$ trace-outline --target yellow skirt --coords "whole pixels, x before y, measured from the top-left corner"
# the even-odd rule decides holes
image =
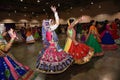
[[[67,53],[70,48],[72,41],[70,38],[67,38],[66,43],[64,49],[65,53],[66,51]]]

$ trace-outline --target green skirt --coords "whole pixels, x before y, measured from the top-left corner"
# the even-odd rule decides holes
[[[90,34],[86,42],[87,45],[93,48],[94,48],[94,53],[96,54],[97,53],[101,53],[102,52],[102,48],[100,44],[99,44],[97,40],[94,36],[93,34]]]

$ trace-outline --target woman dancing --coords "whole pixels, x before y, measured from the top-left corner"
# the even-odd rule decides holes
[[[82,18],[79,19],[75,21],[74,19],[69,19],[68,24],[69,25],[67,29],[67,37],[68,35],[67,40],[65,46],[64,51],[68,52],[71,56],[72,55],[75,61],[75,63],[79,64],[83,64],[89,61],[93,55],[94,51],[92,48],[82,43],[80,43],[76,41],[76,37],[74,36],[76,36],[76,32],[74,28],[75,25],[80,21],[81,21]]]
[[[9,42],[7,43],[5,39],[2,37],[6,36],[7,32],[6,31],[6,27],[5,29],[4,24],[0,24],[0,80],[16,80],[20,79],[23,80],[27,80],[31,78],[29,77],[33,74],[33,70],[32,72],[27,66],[24,66],[20,63],[15,60],[16,59],[10,58],[12,57],[7,54],[7,53],[11,47],[16,37],[16,33],[12,30],[14,29],[10,29],[8,32],[11,38]]]
[[[58,42],[57,34],[56,36],[54,31],[59,25],[59,17],[55,7],[52,6],[51,9],[54,13],[55,18],[55,22],[54,24],[52,19],[48,20],[44,20],[43,22],[43,26],[44,28],[42,29],[44,33],[42,34],[43,38],[43,43],[45,46],[43,50],[41,51],[40,52],[37,62],[37,67],[36,65],[37,70],[43,73],[52,74],[60,73],[65,71],[72,63],[73,61],[72,56],[71,56],[63,51],[62,49],[58,47],[58,43],[57,40]]]
[[[99,41],[101,41],[99,37],[100,37],[100,36],[95,25],[95,21],[93,20],[89,23],[91,24],[89,30],[86,41],[86,44],[91,47],[94,48],[95,54],[94,52],[94,56],[100,56],[104,55],[101,45],[100,46]]]
[[[105,29],[101,34],[102,46],[103,49],[109,50],[113,50],[118,48],[118,46],[115,42],[112,36],[111,29],[110,25],[112,24],[110,22],[106,20],[104,23],[104,26],[102,26],[106,28]]]

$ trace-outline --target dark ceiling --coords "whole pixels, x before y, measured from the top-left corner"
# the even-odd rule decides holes
[[[46,14],[44,13],[49,14],[51,13],[51,11],[49,7],[52,5],[58,6],[57,7],[59,11],[63,11],[67,9],[71,9],[75,7],[85,7],[91,5],[90,3],[92,2],[97,3],[102,1],[106,1],[104,0],[0,0],[0,10],[1,12],[14,13],[28,13],[33,15],[42,14]],[[112,0],[115,4],[119,6],[120,4],[120,0]],[[109,1],[111,0],[107,0]]]

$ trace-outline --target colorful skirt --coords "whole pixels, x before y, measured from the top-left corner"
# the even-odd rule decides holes
[[[71,56],[63,51],[58,52],[55,47],[53,47],[49,46],[46,50],[40,52],[39,56],[40,56],[37,61],[37,67],[36,65],[37,70],[43,73],[50,74],[55,74],[64,72],[72,63],[73,61],[72,56]]]
[[[87,36],[83,35],[81,37],[81,42],[85,43],[86,37]]]
[[[32,35],[31,36],[27,36],[26,41],[26,43],[34,43],[35,41]]]
[[[107,31],[103,34],[103,37],[101,38],[102,42],[102,44],[115,44],[114,39],[113,39],[111,34]]]
[[[102,56],[104,54],[102,50],[102,48],[97,39],[93,34],[90,34],[86,42],[86,44],[94,49],[94,56]]]
[[[38,32],[37,31],[34,35],[35,40],[39,39],[40,37]]]
[[[11,58],[12,57],[6,56],[2,57],[0,57],[0,80],[18,80],[19,79],[26,80],[30,79],[31,75],[33,75],[33,71],[32,70],[28,70],[30,69],[26,66],[24,66],[20,63],[19,63]]]
[[[75,61],[75,63],[79,64],[83,64],[89,62],[89,61],[92,57],[94,53],[94,50],[88,46],[84,44],[80,43],[76,45],[75,46],[74,42],[71,42],[73,41],[69,38],[68,38],[65,46],[64,51],[68,52],[74,59]]]
[[[102,48],[105,50],[113,50],[118,48],[118,47],[115,43],[114,39],[113,39],[111,34],[107,31],[106,31],[103,36],[102,39]]]
[[[111,30],[111,34],[114,40],[115,39],[119,39],[120,37],[117,30]]]
[[[114,50],[118,49],[118,45],[116,44],[108,44],[110,45],[106,44],[101,44],[102,48],[105,50]]]

